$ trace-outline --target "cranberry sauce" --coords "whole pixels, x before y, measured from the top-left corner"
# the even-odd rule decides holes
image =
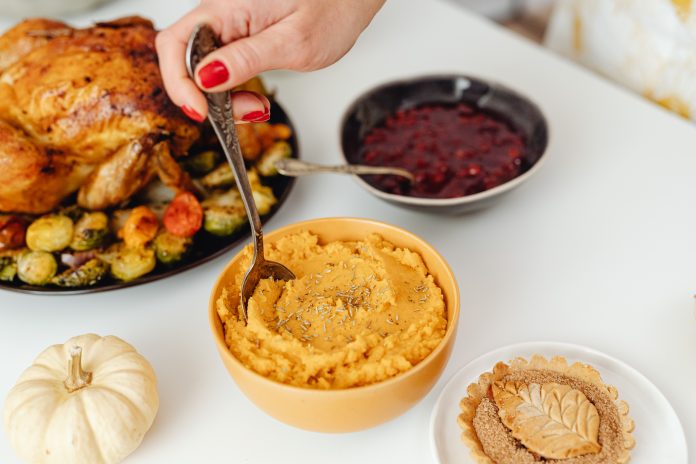
[[[368,165],[401,167],[413,172],[417,181],[412,185],[397,176],[371,176],[368,180],[373,186],[388,193],[429,198],[448,198],[464,196],[487,190],[513,179],[528,168],[529,163],[525,161],[525,141],[522,135],[506,121],[498,116],[464,103],[449,105],[429,104],[398,111],[364,135],[360,156],[361,162]]]

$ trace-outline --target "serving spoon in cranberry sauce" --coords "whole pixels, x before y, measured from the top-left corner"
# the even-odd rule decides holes
[[[274,164],[279,173],[288,176],[294,177],[318,173],[331,173],[361,175],[383,175],[398,176],[404,178],[412,184],[415,180],[414,175],[409,171],[405,169],[397,167],[390,167],[359,165],[352,164],[348,165],[329,166],[306,162],[291,158],[285,158],[276,161]]]

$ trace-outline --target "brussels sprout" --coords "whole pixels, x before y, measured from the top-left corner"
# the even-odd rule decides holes
[[[220,160],[220,154],[217,152],[212,150],[208,150],[189,156],[182,161],[183,167],[189,172],[195,175],[203,175],[208,173],[214,169]]]
[[[70,218],[74,222],[78,220],[85,212],[83,209],[76,204],[74,204],[61,208],[58,212],[59,215],[66,216]]]
[[[26,242],[30,250],[51,252],[61,250],[69,246],[73,237],[73,222],[69,217],[62,215],[47,215],[39,218],[32,223],[28,228],[26,234]]]
[[[181,260],[189,250],[192,242],[191,237],[180,237],[163,230],[157,236],[154,241],[155,251],[157,259],[164,264],[170,264],[175,263]]]
[[[201,180],[202,185],[208,188],[217,188],[235,185],[234,173],[228,163],[224,163],[203,177]]]
[[[109,268],[108,264],[97,258],[93,258],[75,269],[69,269],[51,279],[53,284],[63,287],[73,287],[90,286],[95,284],[105,276]]]
[[[12,281],[17,273],[17,263],[15,258],[8,256],[0,257],[0,281]]]
[[[275,197],[271,188],[263,185],[252,186],[252,192],[254,199],[259,215],[264,215],[270,212],[271,208],[277,201],[276,197]]]
[[[284,141],[279,141],[270,146],[263,154],[256,166],[260,175],[268,177],[276,175],[278,172],[275,166],[277,160],[290,157],[292,152],[290,145]]]
[[[245,209],[241,208],[218,206],[214,206],[204,210],[204,229],[211,234],[219,236],[227,236],[233,234],[243,226],[247,221],[247,217]]]
[[[133,280],[146,274],[152,271],[156,264],[155,252],[151,249],[142,247],[136,248],[121,246],[120,245],[111,259],[111,274],[116,278],[125,281]]]
[[[32,251],[20,256],[17,263],[17,272],[20,279],[28,284],[37,285],[43,285],[49,282],[55,274],[57,270],[57,264],[53,255],[45,251]]]
[[[79,219],[75,225],[72,241],[70,246],[73,250],[80,251],[84,251],[99,247],[103,245],[105,240],[109,233],[109,218],[102,212],[86,213]]]
[[[246,211],[240,193],[235,188],[222,192],[217,192],[201,203],[204,210],[204,222],[203,226],[205,230],[214,235],[221,236],[227,236],[232,234],[241,228],[247,221]]]
[[[201,205],[204,209],[213,206],[232,206],[245,208],[239,191],[235,188],[232,188],[228,190],[220,190],[216,191],[201,203]]]

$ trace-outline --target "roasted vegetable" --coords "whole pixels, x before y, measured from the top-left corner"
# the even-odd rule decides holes
[[[106,214],[99,212],[90,212],[82,215],[75,225],[72,241],[70,246],[73,250],[80,251],[84,251],[99,247],[103,245],[105,240],[109,233],[109,220]]]
[[[17,263],[15,257],[5,256],[0,257],[0,281],[12,281],[17,273]]]
[[[292,134],[292,131],[289,126],[282,124],[256,123],[253,126],[261,147],[261,150],[264,151],[277,141],[288,139]]]
[[[247,171],[248,178],[251,186],[252,190],[262,185],[260,178],[256,169],[252,168]]]
[[[267,186],[260,185],[252,186],[252,192],[254,199],[259,215],[264,215],[270,212],[270,211],[273,206],[277,201],[276,197],[275,197],[271,188]]]
[[[190,237],[181,237],[173,234],[167,231],[161,231],[154,240],[155,251],[157,259],[164,264],[172,264],[181,261],[190,248],[192,241]]]
[[[90,286],[95,284],[103,278],[107,274],[109,267],[105,262],[97,258],[93,258],[75,269],[69,269],[51,279],[51,283],[63,287],[73,287]]]
[[[60,263],[72,269],[76,269],[88,261],[98,256],[96,250],[89,250],[87,251],[82,251],[67,253],[61,253],[60,258]]]
[[[208,173],[213,170],[220,160],[220,154],[217,152],[212,150],[208,150],[189,156],[182,161],[184,168],[189,172],[195,175],[203,175]]]
[[[243,226],[247,221],[247,217],[246,212],[243,207],[239,208],[219,206],[213,206],[204,210],[204,229],[211,234],[219,236],[227,236],[233,234]]]
[[[52,252],[61,250],[69,246],[72,240],[74,227],[73,222],[70,218],[64,215],[47,215],[39,218],[32,223],[28,228],[26,234],[26,242],[30,250]]]
[[[257,134],[255,126],[258,124],[242,124],[236,126],[237,130],[238,139],[242,153],[244,159],[248,161],[255,161],[261,153],[262,149],[261,142]]]
[[[256,166],[259,174],[267,177],[276,175],[278,172],[275,166],[275,162],[280,159],[291,157],[292,151],[290,145],[284,141],[279,141],[271,145],[262,155]]]
[[[57,264],[52,254],[45,251],[31,251],[20,256],[17,263],[17,272],[20,279],[28,284],[37,285],[43,285],[49,282],[55,274],[57,270]]]
[[[25,244],[26,225],[25,221],[18,216],[10,215],[3,216],[0,216],[0,250],[5,250],[21,248]]]
[[[225,162],[199,180],[204,187],[211,188],[220,188],[235,185],[234,173],[228,163]]]
[[[154,250],[143,247],[136,247],[120,246],[116,249],[116,253],[111,258],[111,274],[116,278],[125,281],[133,280],[146,274],[152,271],[156,264],[156,260]]]
[[[234,188],[224,192],[217,192],[203,202],[202,204],[204,211],[204,229],[211,234],[221,236],[227,236],[232,234],[247,222],[247,217],[245,208],[239,192]]]
[[[159,227],[157,218],[153,211],[145,206],[136,206],[131,212],[122,228],[119,230],[118,235],[125,243],[129,247],[136,248],[141,247],[153,240],[157,233]]]
[[[192,237],[201,228],[203,216],[203,211],[201,205],[193,194],[189,192],[180,192],[170,203],[166,209],[163,219],[164,226],[168,232],[180,237]]]
[[[75,223],[85,212],[81,207],[76,204],[73,204],[62,208],[56,213],[68,217]]]
[[[117,231],[121,230],[124,226],[132,210],[124,209],[118,209],[120,210],[115,210],[111,212],[110,217],[110,229],[113,231]]]

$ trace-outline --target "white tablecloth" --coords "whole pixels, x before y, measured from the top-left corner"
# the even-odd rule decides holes
[[[492,78],[519,90],[538,102],[550,121],[551,139],[547,164],[536,176],[494,208],[462,217],[434,217],[393,207],[368,196],[350,177],[323,176],[299,179],[286,205],[270,223],[268,229],[304,219],[328,216],[361,216],[392,222],[426,238],[448,259],[458,277],[462,296],[460,329],[453,356],[441,380],[424,400],[399,419],[368,431],[343,435],[324,435],[296,430],[264,415],[241,394],[218,359],[207,322],[208,291],[230,254],[202,267],[159,282],[120,291],[76,297],[42,297],[0,292],[0,395],[5,395],[21,372],[43,348],[84,332],[118,335],[136,346],[152,363],[158,375],[161,406],[155,424],[128,463],[232,462],[241,463],[330,463],[432,462],[428,436],[429,414],[442,385],[459,367],[486,351],[514,342],[549,340],[583,344],[615,356],[641,371],[661,389],[680,415],[691,449],[696,451],[696,332],[692,296],[696,287],[696,128],[659,108],[446,1],[399,0],[389,2],[344,60],[325,70],[309,74],[278,72],[267,76],[297,126],[303,158],[313,161],[339,161],[338,126],[343,110],[362,91],[392,78],[438,72],[460,72]],[[170,23],[194,3],[188,2],[121,0],[74,21],[80,23],[138,13],[155,19],[159,27]],[[0,463],[17,462],[5,438],[0,439]],[[11,22],[1,19],[0,28]]]

